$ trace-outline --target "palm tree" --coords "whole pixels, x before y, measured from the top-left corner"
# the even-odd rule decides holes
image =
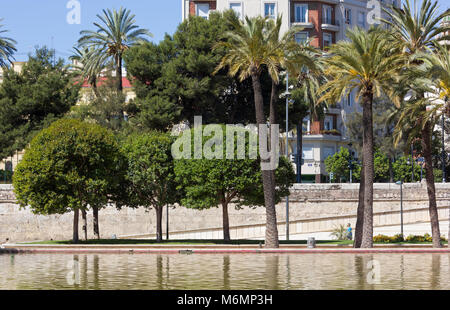
[[[8,63],[12,63],[13,55],[13,53],[17,51],[15,47],[16,41],[10,38],[6,37],[3,36],[4,33],[8,32],[8,30],[4,30],[2,29],[3,25],[1,23],[0,25],[0,67],[7,67]],[[0,22],[4,20],[0,19]]]
[[[330,79],[322,88],[324,94],[319,101],[338,102],[353,90],[357,90],[357,100],[361,99],[361,104],[363,108],[363,149],[362,153],[363,159],[363,207],[363,218],[361,248],[373,247],[373,196],[374,162],[373,152],[374,146],[372,109],[374,97],[379,97],[385,94],[392,94],[391,86],[392,80],[401,66],[402,62],[395,44],[390,40],[388,40],[385,31],[373,28],[368,31],[358,28],[346,31],[350,42],[342,41],[332,46],[329,51],[330,55],[325,61],[328,66],[325,72]]]
[[[93,48],[80,48],[74,47],[74,54],[68,58],[74,62],[73,66],[77,74],[78,74],[92,86],[95,95],[98,97],[99,95],[97,87],[97,80],[103,70],[109,66],[109,58],[107,54],[97,55],[100,57],[94,57],[96,52]]]
[[[392,8],[392,10],[385,10],[391,20],[381,20],[392,28],[392,35],[394,39],[402,44],[402,53],[409,57],[407,70],[412,71],[406,73],[399,90],[400,96],[410,95],[410,99],[397,107],[404,111],[402,119],[397,125],[405,127],[406,119],[416,118],[413,124],[421,124],[414,129],[421,128],[421,133],[414,130],[410,131],[421,138],[424,152],[426,172],[427,187],[427,191],[429,199],[429,209],[432,232],[433,244],[434,247],[441,247],[439,223],[436,202],[433,168],[431,152],[432,134],[431,135],[433,118],[427,111],[427,100],[425,94],[427,89],[427,85],[420,85],[423,80],[421,76],[418,75],[413,71],[424,62],[416,54],[427,52],[435,46],[435,38],[445,39],[447,37],[442,34],[449,30],[449,26],[441,26],[441,22],[445,17],[450,15],[450,9],[440,15],[438,12],[438,3],[430,0],[424,0],[419,10],[414,0],[414,8],[411,7],[409,0],[405,0],[402,8]],[[408,118],[404,113],[417,113]]]
[[[245,24],[237,20],[229,20],[234,30],[226,33],[223,41],[216,44],[215,49],[224,48],[226,52],[215,71],[216,72],[225,67],[229,67],[229,76],[238,76],[241,81],[251,77],[254,94],[256,120],[258,125],[262,125],[266,124],[266,119],[264,115],[262,90],[260,77],[265,66],[267,68],[271,77],[274,81],[278,82],[279,78],[279,50],[271,47],[269,42],[270,37],[267,30],[268,19],[261,17],[250,18],[246,17]],[[275,183],[272,177],[272,171],[267,170],[263,170],[262,174],[264,194],[264,198],[266,210],[266,237],[265,246],[269,248],[278,248],[279,244],[274,195],[275,189]]]
[[[120,93],[123,89],[122,80],[122,63],[123,55],[131,46],[147,42],[146,36],[152,37],[153,36],[148,30],[139,28],[135,23],[135,15],[131,15],[129,10],[122,8],[119,11],[103,10],[103,16],[97,15],[102,23],[93,23],[97,27],[97,31],[85,30],[80,32],[81,37],[78,41],[79,47],[93,49],[91,56],[100,58],[95,62],[102,62],[104,55],[112,58],[115,64],[117,83],[117,89]]]

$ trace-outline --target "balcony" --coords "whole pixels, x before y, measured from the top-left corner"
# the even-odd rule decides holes
[[[322,30],[334,31],[335,32],[339,31],[340,27],[340,25],[339,21],[334,21],[333,23],[332,19],[328,18],[324,18],[323,17],[321,26]]]
[[[310,22],[299,22],[295,21],[291,23],[291,26],[295,26],[300,27],[306,29],[310,29],[314,28],[314,24]]]

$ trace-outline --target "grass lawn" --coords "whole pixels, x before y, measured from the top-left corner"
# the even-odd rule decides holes
[[[162,245],[253,245],[264,244],[264,240],[233,240],[229,242],[225,242],[221,240],[164,240],[159,243],[154,240],[140,239],[102,239],[98,240],[92,240],[84,241],[80,240],[78,244],[83,245],[149,245],[153,244]],[[316,244],[328,245],[350,245],[354,242],[350,240],[336,241],[338,240],[316,240]],[[47,241],[24,243],[27,244],[52,245],[66,245],[73,244],[71,240],[61,241],[55,241]],[[280,245],[302,245],[308,242],[305,240],[289,240],[291,241],[280,240]],[[431,244],[431,242],[375,242],[375,244]],[[444,242],[445,245],[448,242]]]

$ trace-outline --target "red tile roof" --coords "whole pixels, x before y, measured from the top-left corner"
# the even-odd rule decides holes
[[[125,77],[122,77],[122,82],[123,88],[132,88],[131,82]],[[100,77],[97,82],[97,87],[102,86],[102,85],[107,79],[107,77]],[[91,86],[88,82],[87,84],[87,80],[85,80],[82,85],[83,88],[91,88]]]

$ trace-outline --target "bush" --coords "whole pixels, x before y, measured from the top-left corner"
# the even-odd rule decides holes
[[[389,236],[383,235],[379,234],[381,235],[374,236],[373,239],[374,242],[383,243],[392,243],[403,242],[404,240],[401,234],[398,234],[394,236]]]
[[[404,239],[403,238],[401,234],[398,234],[394,236],[378,235],[373,237],[373,241],[379,243],[388,243],[409,242],[415,243],[428,242],[432,242],[432,237],[430,234],[426,233],[426,234],[422,236],[416,235],[410,235]],[[442,236],[440,241],[447,242],[446,238]]]
[[[334,228],[330,236],[334,237],[337,240],[346,240],[347,238],[347,230],[345,226],[341,224],[341,225],[338,226]]]

